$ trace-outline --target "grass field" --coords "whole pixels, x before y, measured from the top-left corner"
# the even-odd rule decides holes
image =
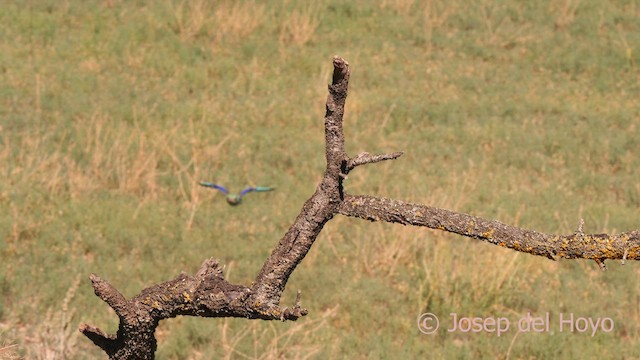
[[[206,257],[220,258],[231,282],[249,284],[318,183],[324,169],[323,116],[333,54],[349,60],[352,73],[344,122],[349,154],[405,151],[400,159],[357,169],[346,182],[346,192],[381,196],[447,208],[545,232],[572,233],[584,217],[586,232],[617,232],[640,228],[640,61],[640,6],[637,1],[397,0],[365,1],[164,1],[7,1],[0,14],[0,251],[0,357],[35,359],[92,359],[104,356],[77,331],[79,323],[90,323],[112,333],[117,330],[117,316],[94,295],[87,276],[96,272],[130,298],[147,286],[196,271]],[[290,304],[299,288],[310,315],[296,322],[285,323],[224,319],[178,318],[160,323],[157,359],[394,358],[513,359],[636,358],[640,352],[640,264],[609,262],[607,273],[589,261],[550,261],[435,231],[337,217],[327,224],[310,253],[291,278],[283,302]],[[446,326],[450,315],[518,319],[529,313],[535,316],[569,314],[586,318],[610,317],[616,325],[612,332],[560,331],[557,321],[544,333],[470,333],[441,331],[431,336],[420,333],[415,320],[423,312],[434,312]],[[275,192],[249,195],[241,206],[229,207],[221,195],[196,185],[199,180],[216,181],[237,190],[245,185],[276,186]]]

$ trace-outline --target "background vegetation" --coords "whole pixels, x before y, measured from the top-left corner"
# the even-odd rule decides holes
[[[352,74],[345,124],[349,153],[406,151],[401,160],[360,168],[349,177],[346,191],[389,197],[462,211],[545,232],[572,233],[582,217],[589,232],[615,232],[640,228],[639,136],[640,116],[640,6],[637,1],[562,0],[558,1],[462,0],[301,1],[87,1],[7,0],[0,11],[0,347],[0,357],[92,359],[103,355],[76,331],[82,321],[115,333],[118,318],[93,294],[87,275],[97,272],[129,297],[155,283],[172,279],[182,271],[193,273],[206,257],[221,258],[230,281],[249,284],[320,179],[324,167],[323,116],[332,55],[339,54],[351,62]],[[285,301],[291,302],[298,288],[311,314],[299,322],[285,323],[221,319],[177,318],[160,323],[158,359],[271,358],[484,358],[513,359],[634,358],[640,351],[640,264],[611,262],[606,273],[588,261],[549,261],[438,232],[337,217],[327,225],[310,254],[290,280]],[[570,313],[577,316],[614,318],[615,331],[594,335],[556,331],[538,334],[439,333],[428,337],[417,330],[416,317],[427,310],[445,319],[450,312],[471,316],[519,316]],[[276,192],[250,195],[241,207],[228,207],[222,195],[197,186],[199,180],[217,181],[236,190],[247,184],[278,187]]]

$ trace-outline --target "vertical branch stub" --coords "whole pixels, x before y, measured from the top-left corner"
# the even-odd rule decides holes
[[[350,74],[348,62],[342,58],[334,55],[333,62],[334,68],[332,82],[328,87],[329,93],[326,103],[325,126],[326,151],[327,169],[334,167],[339,167],[342,161],[347,159],[344,147],[344,134],[342,124]],[[341,169],[336,169],[338,175]]]
[[[338,56],[334,56],[333,60],[334,70],[333,74],[332,85],[336,85],[337,84],[346,78],[348,82],[349,74],[349,63],[342,58]]]
[[[307,254],[324,225],[328,221],[338,212],[338,208],[343,196],[340,188],[344,169],[348,160],[344,146],[345,142],[342,124],[350,74],[348,62],[336,55],[333,59],[334,70],[331,84],[328,87],[329,92],[326,103],[326,112],[324,121],[327,167],[322,181],[311,198],[306,201],[299,215],[267,259],[251,287],[252,292],[249,299],[254,305],[266,308],[279,305],[281,295],[291,274]]]

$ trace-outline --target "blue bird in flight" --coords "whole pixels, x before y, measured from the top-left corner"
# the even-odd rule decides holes
[[[224,187],[220,185],[204,181],[200,181],[199,185],[206,187],[212,188],[220,191],[226,195],[226,199],[227,203],[233,206],[239,205],[242,201],[242,198],[247,194],[251,192],[264,192],[274,190],[274,188],[268,187],[248,187],[243,190],[238,194],[231,193]]]

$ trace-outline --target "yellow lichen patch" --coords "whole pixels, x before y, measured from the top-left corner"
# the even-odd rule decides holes
[[[157,309],[161,309],[161,308],[160,304],[156,301],[154,301],[152,305],[153,308]]]
[[[482,236],[488,239],[491,239],[493,237],[495,230],[492,228],[482,233]]]
[[[184,299],[184,301],[187,302],[191,302],[192,300],[190,296],[191,295],[186,292],[183,293]]]
[[[471,221],[470,221],[468,223],[467,231],[468,233],[472,233],[475,227],[475,222]]]

